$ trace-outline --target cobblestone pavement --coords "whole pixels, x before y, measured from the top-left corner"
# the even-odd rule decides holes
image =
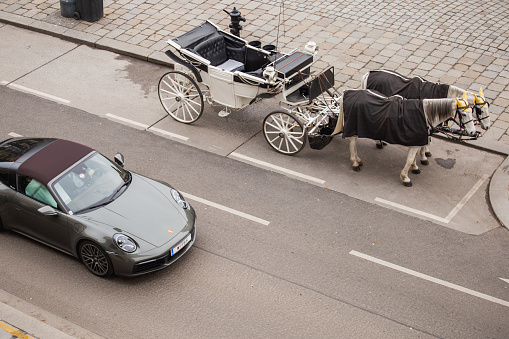
[[[104,17],[93,23],[60,16],[60,2],[53,0],[0,0],[0,21],[17,22],[55,35],[77,39],[99,47],[108,45],[132,55],[154,56],[167,49],[166,41],[187,31],[208,19],[226,29],[230,19],[223,10],[231,11],[235,6],[246,20],[241,36],[247,40],[259,40],[266,44],[275,43],[284,50],[303,47],[310,39],[320,46],[321,59],[316,65],[317,69],[335,65],[336,88],[360,88],[360,77],[368,70],[383,68],[395,70],[407,76],[420,75],[428,80],[451,84],[477,92],[481,86],[490,104],[491,129],[484,134],[483,139],[497,140],[509,145],[509,13],[508,0],[466,1],[352,0],[348,1],[298,0],[287,1],[251,0],[104,0]]]

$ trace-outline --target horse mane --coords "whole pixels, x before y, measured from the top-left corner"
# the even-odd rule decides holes
[[[445,121],[450,118],[454,117],[456,110],[456,99],[447,98],[443,99],[424,99],[423,104],[424,112],[429,122],[433,127]]]
[[[467,99],[468,103],[473,104],[474,102],[474,93],[470,91],[467,91],[453,85],[449,85],[448,96],[448,98],[454,98],[456,97],[460,99],[462,98],[464,92],[467,92]]]

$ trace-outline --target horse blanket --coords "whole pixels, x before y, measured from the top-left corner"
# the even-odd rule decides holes
[[[449,85],[427,81],[420,77],[408,78],[394,71],[382,70],[377,70],[375,71],[370,71],[367,79],[366,88],[375,90],[387,96],[398,95],[408,99],[420,99],[447,98],[449,87]]]
[[[387,97],[375,91],[369,90],[346,90],[343,95],[343,111],[344,119],[343,136],[344,138],[356,135],[360,138],[369,138],[375,140],[382,140],[392,144],[398,144],[406,146],[423,146],[428,144],[428,127],[424,112],[422,100],[416,99],[406,99],[399,96],[395,96]]]

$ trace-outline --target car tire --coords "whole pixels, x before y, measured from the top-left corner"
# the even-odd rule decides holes
[[[1,218],[0,219],[0,232],[6,231],[5,230],[3,227],[3,224]]]
[[[111,261],[109,257],[103,249],[98,245],[90,241],[83,241],[79,246],[79,255],[80,259],[90,272],[97,276],[104,278],[111,276],[113,273],[113,267]]]

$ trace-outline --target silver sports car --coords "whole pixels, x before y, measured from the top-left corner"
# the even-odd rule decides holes
[[[9,230],[17,232],[79,258],[92,273],[103,278],[115,274],[119,276],[135,276],[158,270],[168,266],[182,256],[194,243],[196,235],[196,218],[194,210],[179,192],[166,183],[153,180],[124,169],[124,160],[121,154],[116,155],[113,162],[89,147],[67,140],[48,138],[12,138],[0,142],[0,230]]]

